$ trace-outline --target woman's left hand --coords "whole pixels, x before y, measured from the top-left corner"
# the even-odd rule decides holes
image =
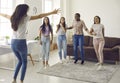
[[[52,14],[56,14],[60,11],[62,11],[60,9],[56,9],[52,11]]]

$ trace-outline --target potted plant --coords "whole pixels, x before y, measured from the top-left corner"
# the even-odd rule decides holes
[[[33,39],[35,40],[39,40],[41,38],[38,36]]]
[[[8,40],[11,38],[9,36],[5,36],[6,45],[7,43],[8,45]]]

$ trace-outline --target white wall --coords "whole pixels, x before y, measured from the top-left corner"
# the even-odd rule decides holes
[[[40,14],[42,11],[42,0],[16,0],[16,5],[21,4],[23,4],[24,3],[29,5],[29,10],[28,15],[33,16],[34,15]],[[28,25],[27,29],[28,29],[27,39],[29,40],[34,39],[37,35],[38,37],[39,32],[39,28],[42,22],[42,19],[37,20],[31,21],[28,23]],[[33,7],[36,7],[37,9],[37,13],[35,14],[33,11]],[[16,7],[16,6],[15,5],[15,7]]]
[[[69,19],[70,15],[70,8],[71,4],[70,6],[70,0],[61,0],[60,5],[61,12],[61,16],[64,16],[66,19],[67,25],[70,21]]]
[[[81,14],[81,20],[82,18],[85,22],[88,28],[90,29],[90,28],[93,23],[93,19],[95,15],[99,15],[101,18],[101,23],[104,24],[105,28],[105,35],[107,36],[120,37],[119,30],[120,32],[120,25],[119,21],[120,17],[120,0],[60,0],[60,5],[61,11],[62,9],[61,13],[61,17],[62,16],[66,17],[67,24],[70,26],[74,18],[74,14],[77,12]],[[28,35],[28,39],[32,39],[36,36],[38,35],[38,30],[42,20],[39,20],[35,21],[31,21],[29,24]],[[38,13],[41,13],[42,11],[42,0],[24,0],[25,4],[26,3],[30,6],[30,10],[29,15],[34,15],[32,11],[32,9],[35,5],[38,9]],[[20,0],[17,0],[17,2],[21,2],[20,1]],[[21,1],[22,3],[23,1],[23,0],[21,0]],[[55,6],[56,4],[52,4]],[[58,4],[59,4],[58,2],[57,5]],[[57,7],[53,7],[55,8]]]
[[[37,36],[39,35],[39,28],[42,22],[42,19],[40,19],[38,20],[30,21],[28,27],[28,32],[27,37],[28,41],[29,39],[33,39]],[[40,14],[42,11],[42,0],[25,0],[25,3],[28,4],[30,8],[29,11],[28,15],[35,15]],[[36,7],[37,9],[37,13],[35,14],[33,11],[33,7]]]
[[[120,37],[120,25],[119,21],[120,17],[120,0],[68,0],[70,1],[69,4],[70,4],[69,7],[70,10],[69,11],[65,11],[69,13],[69,16],[66,18],[69,18],[70,22],[68,23],[71,24],[73,19],[74,19],[74,14],[78,12],[79,13],[81,14],[81,19],[83,19],[88,27],[89,29],[93,23],[93,20],[94,16],[99,15],[101,18],[101,23],[104,24],[105,28],[105,35],[108,36],[116,37]]]

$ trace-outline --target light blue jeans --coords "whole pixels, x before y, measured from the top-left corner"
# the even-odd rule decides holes
[[[42,58],[44,62],[45,60],[48,61],[49,59],[50,46],[50,37],[41,36],[43,37],[41,37],[42,45]]]
[[[62,50],[63,48],[64,55],[64,59],[66,59],[67,51],[67,44],[66,35],[58,35],[57,41],[58,51],[59,57],[61,61],[62,59]]]
[[[20,80],[23,81],[25,76],[27,65],[27,49],[26,40],[24,39],[12,39],[11,46],[12,49],[18,60],[18,63],[16,67],[14,75],[14,79],[16,79],[18,75],[20,69],[22,66],[21,72],[21,76]]]

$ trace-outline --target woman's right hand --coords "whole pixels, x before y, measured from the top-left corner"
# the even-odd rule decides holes
[[[60,23],[61,28],[62,26],[62,24]]]
[[[94,32],[92,32],[92,35],[96,36],[97,34]]]

